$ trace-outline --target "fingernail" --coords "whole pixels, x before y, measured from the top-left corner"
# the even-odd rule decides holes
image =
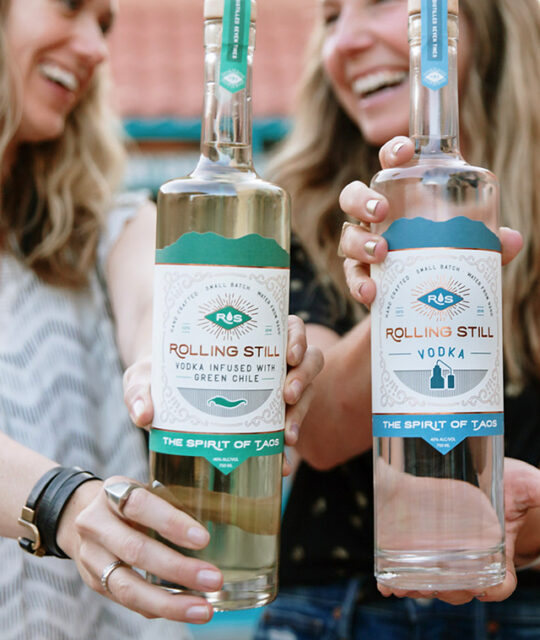
[[[392,149],[392,153],[397,156],[399,152],[403,147],[405,143],[403,142],[398,142]]]
[[[209,570],[200,570],[197,575],[197,583],[201,588],[214,590],[219,588],[221,584],[221,574],[215,571]]]
[[[360,285],[357,290],[357,295],[361,298],[363,298],[364,283]]]
[[[134,402],[132,410],[132,415],[135,420],[139,420],[144,411],[145,407],[145,404],[143,400],[139,399],[138,399]]]
[[[203,529],[199,527],[191,527],[187,532],[187,536],[190,542],[197,545],[201,545],[207,543],[209,536],[208,532]]]
[[[193,622],[198,621],[204,622],[210,619],[210,613],[208,607],[202,606],[194,606],[189,608],[186,612],[186,619]]]
[[[371,216],[374,216],[378,205],[379,205],[380,201],[381,200],[375,199],[371,199],[367,201],[366,205],[366,209]]]
[[[370,256],[374,256],[377,245],[377,241],[372,240],[368,241],[364,244],[364,249],[366,253]]]

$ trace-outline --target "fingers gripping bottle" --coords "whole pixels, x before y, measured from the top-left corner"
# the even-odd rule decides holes
[[[382,265],[371,267],[378,294],[372,309],[372,361],[375,511],[375,572],[378,582],[395,588],[445,590],[483,588],[501,582],[505,575],[503,485],[503,393],[501,307],[501,249],[498,235],[498,181],[489,171],[468,165],[460,155],[458,142],[457,42],[458,36],[458,0],[409,0],[409,19],[411,103],[410,133],[415,145],[415,156],[405,167],[380,171],[373,179],[372,187],[387,197],[391,206],[388,221],[373,228],[387,239],[390,253]]]
[[[150,435],[151,480],[155,491],[201,522],[209,530],[211,541],[203,551],[181,550],[184,554],[204,559],[218,566],[225,573],[223,589],[202,594],[219,610],[255,607],[268,603],[276,596],[278,539],[280,521],[284,410],[282,391],[285,376],[289,278],[289,197],[283,190],[260,179],[253,169],[251,141],[251,66],[254,48],[256,7],[254,0],[205,0],[205,97],[200,161],[190,176],[163,184],[159,193],[156,249],[152,387],[155,415]],[[170,585],[150,575],[151,582],[184,593],[183,585]]]

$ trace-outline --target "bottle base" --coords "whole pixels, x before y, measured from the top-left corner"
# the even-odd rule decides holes
[[[154,576],[150,581],[173,593],[194,595],[203,597],[213,606],[214,610],[220,612],[256,608],[266,605],[273,601],[277,595],[277,583],[274,570],[268,573],[260,573],[255,576],[251,573],[247,576],[242,572],[233,572],[225,571],[226,579],[221,590],[210,592],[203,592],[189,589],[168,583],[157,581]]]
[[[500,584],[504,580],[506,569],[503,544],[493,549],[480,551],[447,551],[442,553],[438,551],[416,552],[393,550],[377,550],[375,560],[375,577],[380,584],[395,589],[427,591],[471,590],[482,589]]]

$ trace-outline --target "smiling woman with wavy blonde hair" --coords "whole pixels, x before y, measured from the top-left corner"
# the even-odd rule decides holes
[[[471,30],[472,52],[466,80],[461,86],[460,101],[461,142],[466,158],[470,163],[489,168],[498,176],[501,184],[501,208],[503,224],[519,230],[525,238],[525,249],[504,271],[504,334],[506,374],[512,389],[522,388],[526,376],[540,371],[540,236],[540,156],[537,149],[540,138],[540,10],[538,0],[460,0],[460,8]],[[322,53],[327,28],[320,20],[314,32],[306,60],[292,132],[269,167],[272,178],[289,191],[293,200],[293,226],[322,274],[329,273],[343,294],[348,295],[342,268],[342,261],[337,255],[340,230],[345,217],[338,204],[339,194],[346,184],[359,179],[367,182],[380,168],[378,157],[379,145],[369,144],[358,127],[337,100],[323,68]]]
[[[170,580],[177,574],[164,575],[162,570],[184,559],[141,532],[108,503],[101,479],[83,468],[132,488],[147,505],[142,516],[133,515],[133,522],[151,518],[157,531],[163,521],[151,513],[156,506],[181,526],[186,517],[205,539],[205,529],[134,482],[147,480],[147,447],[128,415],[147,425],[150,406],[147,355],[150,351],[154,208],[142,195],[115,197],[122,173],[124,156],[118,122],[108,108],[105,61],[109,52],[106,37],[115,15],[115,0],[0,0],[0,466],[2,470],[0,497],[0,638],[89,639],[98,638],[186,638],[179,620],[208,621],[212,612],[204,599],[173,597],[158,587],[148,584],[129,566],[133,562]],[[207,563],[188,560],[195,572],[204,567],[219,585],[221,574]],[[134,545],[163,556],[161,570],[145,552],[129,557]],[[128,367],[124,402],[122,366]],[[189,605],[199,605],[189,616]],[[137,399],[143,411],[134,410]]]
[[[0,566],[0,638],[12,639],[130,640],[181,640],[191,636],[179,622],[204,623],[212,619],[213,607],[199,593],[221,589],[224,574],[209,562],[182,554],[180,548],[198,550],[208,545],[209,532],[185,512],[144,487],[148,479],[148,448],[138,428],[148,426],[154,416],[150,384],[153,275],[155,244],[155,207],[143,193],[115,193],[121,179],[124,156],[118,122],[108,109],[106,73],[108,34],[116,13],[117,0],[0,0]],[[286,413],[286,434],[302,419],[310,396],[301,397],[322,365],[319,352],[307,349],[302,322],[289,318],[285,400],[294,410]],[[158,584],[183,584],[190,591],[175,595]],[[156,584],[145,581],[139,573],[155,574]]]
[[[268,640],[281,634],[305,638],[412,638],[485,640],[491,634],[501,640],[540,636],[540,592],[537,571],[522,571],[515,594],[500,604],[516,586],[511,562],[524,566],[538,554],[540,523],[537,509],[515,542],[516,511],[507,520],[507,571],[504,581],[486,594],[458,591],[399,593],[412,598],[382,598],[373,577],[373,476],[370,351],[370,318],[363,303],[371,303],[376,292],[367,267],[384,259],[387,244],[365,226],[383,219],[389,202],[366,185],[380,168],[379,149],[385,142],[381,157],[387,170],[411,160],[413,145],[407,140],[409,120],[409,48],[407,38],[408,0],[316,0],[319,12],[306,60],[292,130],[268,168],[271,178],[291,193],[294,230],[299,240],[291,252],[291,311],[305,317],[308,339],[324,350],[325,366],[314,384],[314,398],[302,427],[297,446],[300,460],[284,514],[281,539],[280,594],[263,615],[255,639]],[[460,35],[458,46],[461,146],[466,161],[492,170],[501,182],[502,224],[522,232],[525,247],[504,269],[505,453],[536,466],[540,464],[540,155],[537,148],[540,140],[540,3],[536,0],[460,0]],[[520,235],[507,228],[501,231],[505,261],[518,251]],[[512,505],[512,490],[518,486],[506,472],[512,464],[505,462],[506,505]],[[453,465],[449,457],[439,456],[441,477]],[[489,455],[482,462],[477,479],[496,463]],[[419,460],[423,460],[421,441],[410,446]],[[364,224],[346,228],[340,247],[342,225],[347,220]],[[346,280],[337,246],[346,257]],[[463,452],[464,460],[475,449],[472,442]],[[520,490],[520,501],[537,493]]]
[[[21,104],[24,99],[23,91],[6,48],[4,29],[0,30],[0,173],[2,183],[0,229],[6,241],[6,247],[17,255],[44,280],[56,285],[77,286],[87,283],[89,270],[95,265],[98,238],[104,227],[106,212],[112,203],[113,194],[118,187],[123,174],[124,148],[120,141],[120,122],[110,109],[107,69],[99,69],[82,99],[66,119],[64,135],[35,144],[20,145],[14,155],[9,145],[18,128],[21,116]],[[9,6],[9,0],[0,0],[0,16],[4,22]]]

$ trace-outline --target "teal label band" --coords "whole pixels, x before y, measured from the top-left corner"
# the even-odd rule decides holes
[[[493,436],[504,435],[504,417],[502,413],[468,414],[464,413],[448,415],[442,414],[422,415],[388,414],[373,415],[372,421],[373,427],[373,436],[378,437],[400,437],[421,438],[441,453],[446,454],[468,437]]]
[[[448,82],[448,34],[447,19],[448,13],[447,0],[422,0],[421,9],[422,52],[421,56],[422,72],[422,84],[427,88],[434,90],[442,89]]]
[[[462,216],[459,216],[444,222],[437,222],[424,218],[419,217],[410,219],[401,218],[393,222],[383,235],[387,241],[390,251],[417,248],[448,247],[459,249],[479,249],[495,251],[501,251],[500,239],[480,221],[474,221]]]
[[[151,451],[164,454],[197,457],[203,457],[221,472],[227,475],[250,457],[273,455],[282,453],[284,448],[284,431],[269,433],[216,435],[200,434],[190,434],[151,429],[150,434],[149,446]]]
[[[204,233],[190,232],[183,235],[173,244],[156,251],[156,264],[185,264],[216,265],[227,266],[231,265],[240,266],[288,268],[290,263],[289,254],[273,239],[265,238],[257,234],[251,234],[235,239],[230,239],[211,232]]]
[[[220,75],[220,85],[231,93],[239,91],[246,87],[248,49],[251,12],[251,0],[225,0],[224,7],[222,44]]]

